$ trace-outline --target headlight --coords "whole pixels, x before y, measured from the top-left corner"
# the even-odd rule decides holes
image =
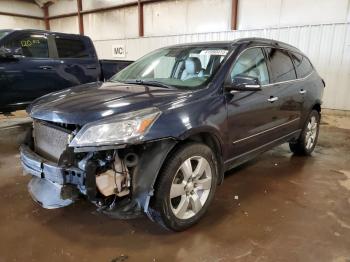
[[[85,125],[77,134],[70,144],[71,147],[92,146],[107,145],[124,143],[140,139],[144,136],[161,113],[157,108],[149,108],[147,109],[141,110],[119,115],[115,117]]]

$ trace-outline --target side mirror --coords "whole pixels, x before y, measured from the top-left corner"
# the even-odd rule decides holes
[[[6,48],[4,47],[0,47],[0,57],[3,58],[14,58],[14,54],[12,53],[11,49]]]
[[[0,47],[0,58],[5,59],[15,59],[22,58],[23,56],[22,50],[21,48],[11,49],[3,47]]]
[[[230,91],[258,91],[262,89],[259,79],[256,77],[249,76],[245,75],[236,75],[232,82],[225,85],[225,88]]]

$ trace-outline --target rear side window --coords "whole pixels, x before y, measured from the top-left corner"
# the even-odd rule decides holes
[[[302,78],[310,74],[313,70],[313,68],[309,60],[309,59],[302,55],[295,53],[291,53],[291,56],[293,60],[298,78]]]
[[[57,36],[55,40],[56,40],[57,51],[58,53],[59,58],[88,58],[89,54],[87,49],[84,43],[81,39],[78,39],[66,37],[61,37]]]
[[[284,51],[278,49],[272,48],[266,48],[267,53],[270,63],[272,78],[273,83],[281,82],[296,79],[296,75],[294,67],[291,59],[288,53]]]
[[[5,43],[5,47],[11,49],[14,54],[30,58],[48,58],[49,56],[47,37],[45,35],[41,34],[22,34],[20,35],[15,37],[11,39],[7,42]]]

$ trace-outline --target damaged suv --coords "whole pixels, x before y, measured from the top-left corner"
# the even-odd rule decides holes
[[[310,155],[316,145],[320,121],[321,101],[324,83],[306,56],[299,50],[284,43],[266,39],[249,38],[226,42],[213,42],[178,45],[157,50],[141,58],[104,83],[98,82],[79,86],[47,95],[35,101],[27,110],[33,120],[33,128],[26,141],[21,147],[21,161],[25,172],[33,176],[28,187],[32,198],[45,208],[57,208],[69,205],[82,195],[96,205],[99,211],[116,218],[132,218],[145,214],[154,221],[171,230],[181,231],[195,224],[204,214],[213,198],[216,186],[223,181],[224,172],[282,143],[289,142],[291,151],[297,154]]]

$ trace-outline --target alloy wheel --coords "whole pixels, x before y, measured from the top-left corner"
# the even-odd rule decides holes
[[[314,146],[317,135],[318,129],[318,124],[315,116],[312,116],[309,121],[307,127],[306,135],[305,140],[306,145],[305,146],[308,150],[312,148]]]
[[[176,173],[171,185],[170,192],[170,203],[173,214],[179,219],[188,219],[194,216],[202,209],[208,198],[211,189],[212,177],[212,172],[208,161],[204,157],[198,156],[193,156],[184,161]]]

